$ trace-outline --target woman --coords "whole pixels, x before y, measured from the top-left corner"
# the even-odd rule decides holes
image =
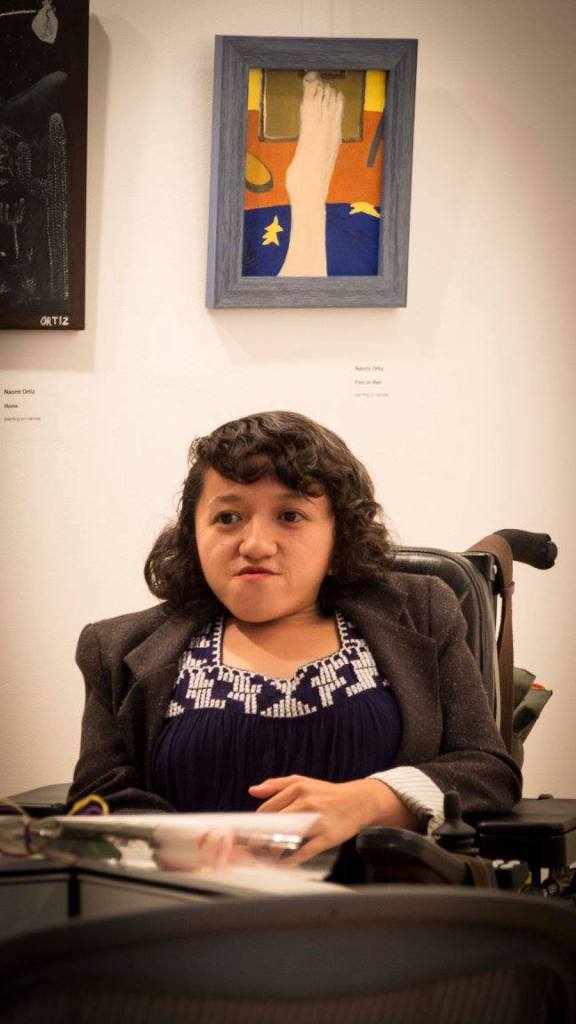
[[[391,547],[368,473],[339,437],[298,413],[268,412],[232,421],[193,443],[177,521],[162,532],[146,562],[146,581],[162,605],[85,627],[76,654],[87,684],[81,750],[70,799],[98,792],[114,811],[202,811],[206,810],[319,811],[316,825],[294,860],[303,861],[346,840],[371,823],[421,830],[442,819],[443,792],[456,788],[466,813],[506,812],[520,796],[520,777],[497,732],[474,659],[465,642],[466,625],[453,592],[438,578],[393,572]]]

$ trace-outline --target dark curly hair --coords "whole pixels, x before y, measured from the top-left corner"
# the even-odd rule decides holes
[[[212,468],[227,478],[246,485],[267,476],[273,476],[290,489],[311,496],[327,495],[335,517],[335,539],[330,575],[323,582],[320,593],[320,607],[327,615],[334,606],[334,597],[339,591],[354,592],[384,575],[392,559],[391,543],[383,520],[382,509],[375,499],[373,484],[366,469],[336,434],[303,415],[293,412],[275,411],[255,414],[225,423],[210,434],[193,441],[189,453],[190,470],[184,484],[176,522],[166,527],[156,541],[146,561],[145,578],[151,592],[177,609],[193,612],[207,620],[222,611],[222,605],[207,584],[200,565],[195,536],[195,514],[206,470]]]

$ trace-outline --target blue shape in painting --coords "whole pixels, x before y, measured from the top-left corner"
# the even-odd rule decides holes
[[[326,222],[327,256],[328,276],[375,276],[378,272],[378,255],[379,233],[381,223],[380,219],[364,213],[350,215],[350,204],[328,204]]]
[[[381,219],[362,213],[350,215],[350,204],[327,204],[326,231],[328,276],[375,276],[378,272],[378,256],[379,236]],[[289,244],[291,217],[290,206],[276,206],[245,211],[243,246],[243,275],[248,276],[277,276],[284,262]],[[275,215],[283,230],[275,234],[279,244],[263,245],[263,237],[267,228],[273,223]]]
[[[244,223],[243,252],[243,275],[248,276],[277,276],[284,262],[287,253],[291,223],[291,209],[289,205],[250,210],[245,212]],[[276,233],[279,245],[273,244],[263,245],[263,237],[268,227],[272,224],[276,215],[283,230]]]

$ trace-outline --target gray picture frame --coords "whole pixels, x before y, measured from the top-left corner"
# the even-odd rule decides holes
[[[406,306],[417,49],[417,39],[341,39],[327,38],[215,36],[215,54],[208,264],[206,305],[210,308],[269,307],[400,307]],[[242,276],[242,248],[248,76],[251,67],[318,70],[381,69],[387,72],[387,88],[384,121],[384,145],[378,273],[370,276],[294,277]]]

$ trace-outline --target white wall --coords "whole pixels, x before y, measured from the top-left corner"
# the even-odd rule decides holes
[[[70,778],[77,751],[83,692],[72,654],[83,623],[152,604],[142,579],[142,562],[155,535],[173,509],[191,438],[238,414],[265,408],[296,408],[338,430],[370,467],[396,535],[406,543],[463,548],[491,530],[511,526],[550,532],[560,547],[559,565],[549,574],[519,567],[515,614],[517,659],[556,691],[527,747],[527,794],[576,795],[573,581],[576,572],[574,438],[574,54],[576,11],[570,0],[489,0],[473,5],[454,0],[340,0],[297,1],[167,0],[160,6],[147,0],[92,0],[90,77],[87,280],[88,319],[85,333],[3,332],[0,343],[1,386],[32,387],[40,424],[1,425],[3,501],[3,631],[0,711],[3,793]],[[404,310],[206,310],[204,304],[209,174],[213,37],[215,33],[415,37],[420,41],[418,76],[408,308]],[[380,364],[387,398],[354,399],[354,367]]]

